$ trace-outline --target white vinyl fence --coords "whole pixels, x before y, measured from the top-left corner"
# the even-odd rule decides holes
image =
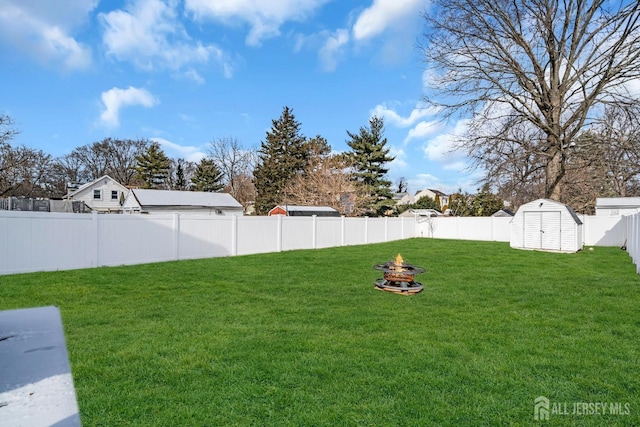
[[[448,239],[498,241],[510,242],[511,224],[511,218],[507,217],[435,217],[431,218],[417,218],[417,237],[428,237]],[[583,245],[588,246],[616,246],[621,247],[627,239],[627,224],[623,217],[617,216],[596,216],[578,215],[583,223]]]
[[[209,216],[171,214],[147,215],[111,215],[4,211],[0,211],[0,274],[73,269],[101,266],[127,265],[174,260],[228,256],[302,249],[309,249],[375,243],[416,237],[416,224],[413,218],[371,218],[281,217]]]
[[[626,222],[627,231],[627,238],[625,242],[625,246],[635,265],[637,273],[640,274],[640,213],[623,216]]]
[[[0,274],[73,269],[101,266],[127,265],[174,260],[228,256],[302,249],[310,249],[374,243],[417,237],[510,242],[510,218],[488,217],[384,218],[266,217],[182,215],[178,214],[146,215],[111,215],[4,211],[0,211]],[[619,217],[579,216],[583,223],[583,238],[585,246],[625,246],[637,267],[640,261],[640,214]]]

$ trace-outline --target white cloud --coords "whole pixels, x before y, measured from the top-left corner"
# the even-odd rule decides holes
[[[177,16],[177,2],[172,0],[167,3],[159,0],[136,0],[125,10],[116,10],[99,16],[104,28],[103,41],[106,47],[107,54],[121,61],[130,61],[139,69],[150,71],[156,69],[180,70],[186,67],[190,68],[183,74],[200,83],[204,80],[190,65],[197,64],[207,64],[212,58],[221,65],[224,75],[228,78],[232,73],[233,66],[227,62],[223,51],[214,45],[205,45],[190,38]]]
[[[115,87],[101,94],[101,98],[103,105],[103,110],[100,117],[101,122],[109,127],[115,127],[119,126],[119,114],[122,107],[140,105],[147,108],[157,105],[159,102],[152,94],[145,89],[131,87],[124,89]]]
[[[404,149],[398,147],[390,146],[389,151],[391,156],[396,157],[390,164],[390,169],[391,173],[398,172],[407,168],[408,165],[407,160],[407,155]]]
[[[355,39],[360,41],[373,38],[380,35],[388,29],[403,30],[409,21],[420,17],[419,13],[426,7],[427,1],[423,0],[374,0],[372,5],[361,13],[357,19],[353,27],[353,34]]]
[[[153,137],[155,138],[150,138],[151,141],[159,143],[164,151],[169,157],[178,159],[182,158],[188,161],[194,162],[198,162],[207,155],[202,151],[201,147],[193,146],[185,146],[175,143],[163,138]]]
[[[452,130],[446,133],[443,133],[427,141],[423,147],[424,153],[429,160],[440,163],[444,169],[460,171],[464,170],[466,166],[466,158],[465,153],[456,149],[460,137],[467,131],[470,122],[467,118],[458,121]]]
[[[425,121],[419,122],[414,128],[410,129],[404,141],[406,143],[414,139],[423,139],[430,135],[434,134],[442,129],[442,123],[438,120],[434,120],[430,121]]]
[[[204,79],[196,70],[192,69],[187,69],[183,74],[185,77],[199,84],[204,84],[205,80]]]
[[[191,13],[198,19],[210,18],[218,21],[226,25],[231,25],[239,23],[250,25],[250,30],[246,38],[246,44],[253,46],[259,46],[264,39],[280,35],[280,27],[286,22],[291,20],[298,21],[303,21],[317,9],[331,0],[282,0],[276,1],[254,0],[237,0],[231,1],[209,0],[185,0],[185,10]]]
[[[348,30],[342,29],[337,29],[333,34],[328,35],[324,44],[318,53],[322,66],[325,71],[333,71],[337,68],[338,59],[343,53],[344,47],[349,41],[349,34]]]
[[[61,63],[66,70],[85,69],[90,66],[92,61],[90,48],[76,40],[72,35],[74,29],[87,21],[90,13],[97,5],[97,0],[69,0],[65,2],[64,7],[55,2],[45,2],[34,0],[0,0],[0,42],[10,46],[31,56],[39,61],[47,63]]]
[[[371,115],[375,115],[384,118],[386,122],[394,125],[398,127],[406,127],[411,126],[418,122],[423,118],[435,116],[438,112],[436,109],[417,105],[406,118],[402,116],[385,104],[379,104],[371,111]]]

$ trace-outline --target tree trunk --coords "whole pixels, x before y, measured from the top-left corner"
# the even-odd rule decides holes
[[[557,148],[553,148],[554,152],[547,163],[545,171],[546,176],[545,189],[545,197],[556,201],[560,201],[561,195],[561,181],[565,174],[565,169],[561,150]]]

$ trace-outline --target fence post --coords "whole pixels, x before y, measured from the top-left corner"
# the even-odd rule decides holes
[[[180,242],[180,214],[174,211],[173,216],[173,231],[174,239],[173,237],[174,253],[174,260],[179,260],[180,258],[179,250]]]
[[[365,225],[364,230],[364,244],[368,244],[368,221],[369,217],[365,215],[365,219],[364,224]]]
[[[281,252],[282,250],[282,221],[283,215],[277,215],[277,238],[276,236],[277,242],[277,252]]]
[[[232,215],[232,231],[231,229],[232,234],[231,239],[232,239],[231,244],[231,248],[232,256],[236,256],[238,252],[237,244],[238,226],[238,215]]]
[[[384,237],[384,241],[387,242],[389,241],[388,236],[388,217],[385,217],[385,224]]]
[[[99,254],[100,250],[99,247],[100,243],[99,234],[99,217],[97,211],[92,211],[91,216],[92,223],[93,227],[93,235],[94,243],[93,241],[94,249],[94,259],[95,267],[100,267],[100,259]]]
[[[343,214],[341,217],[341,246],[345,246],[345,217]]]
[[[312,248],[315,249],[317,248],[317,215],[312,215]]]

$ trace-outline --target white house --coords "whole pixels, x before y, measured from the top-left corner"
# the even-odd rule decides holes
[[[596,216],[617,216],[639,212],[640,206],[640,197],[617,197],[615,198],[597,198],[595,208],[596,212]]]
[[[131,189],[122,206],[122,211],[126,213],[168,213],[172,212],[211,215],[243,215],[243,207],[237,200],[227,193],[163,190],[141,189]]]
[[[91,210],[101,212],[120,212],[121,208],[120,201],[125,198],[129,190],[108,175],[105,175],[97,179],[82,185],[65,195],[64,199],[84,202]]]
[[[571,207],[556,201],[545,199],[538,199],[520,206],[511,222],[510,246],[514,248],[562,252],[575,252],[582,249],[582,222]]]

